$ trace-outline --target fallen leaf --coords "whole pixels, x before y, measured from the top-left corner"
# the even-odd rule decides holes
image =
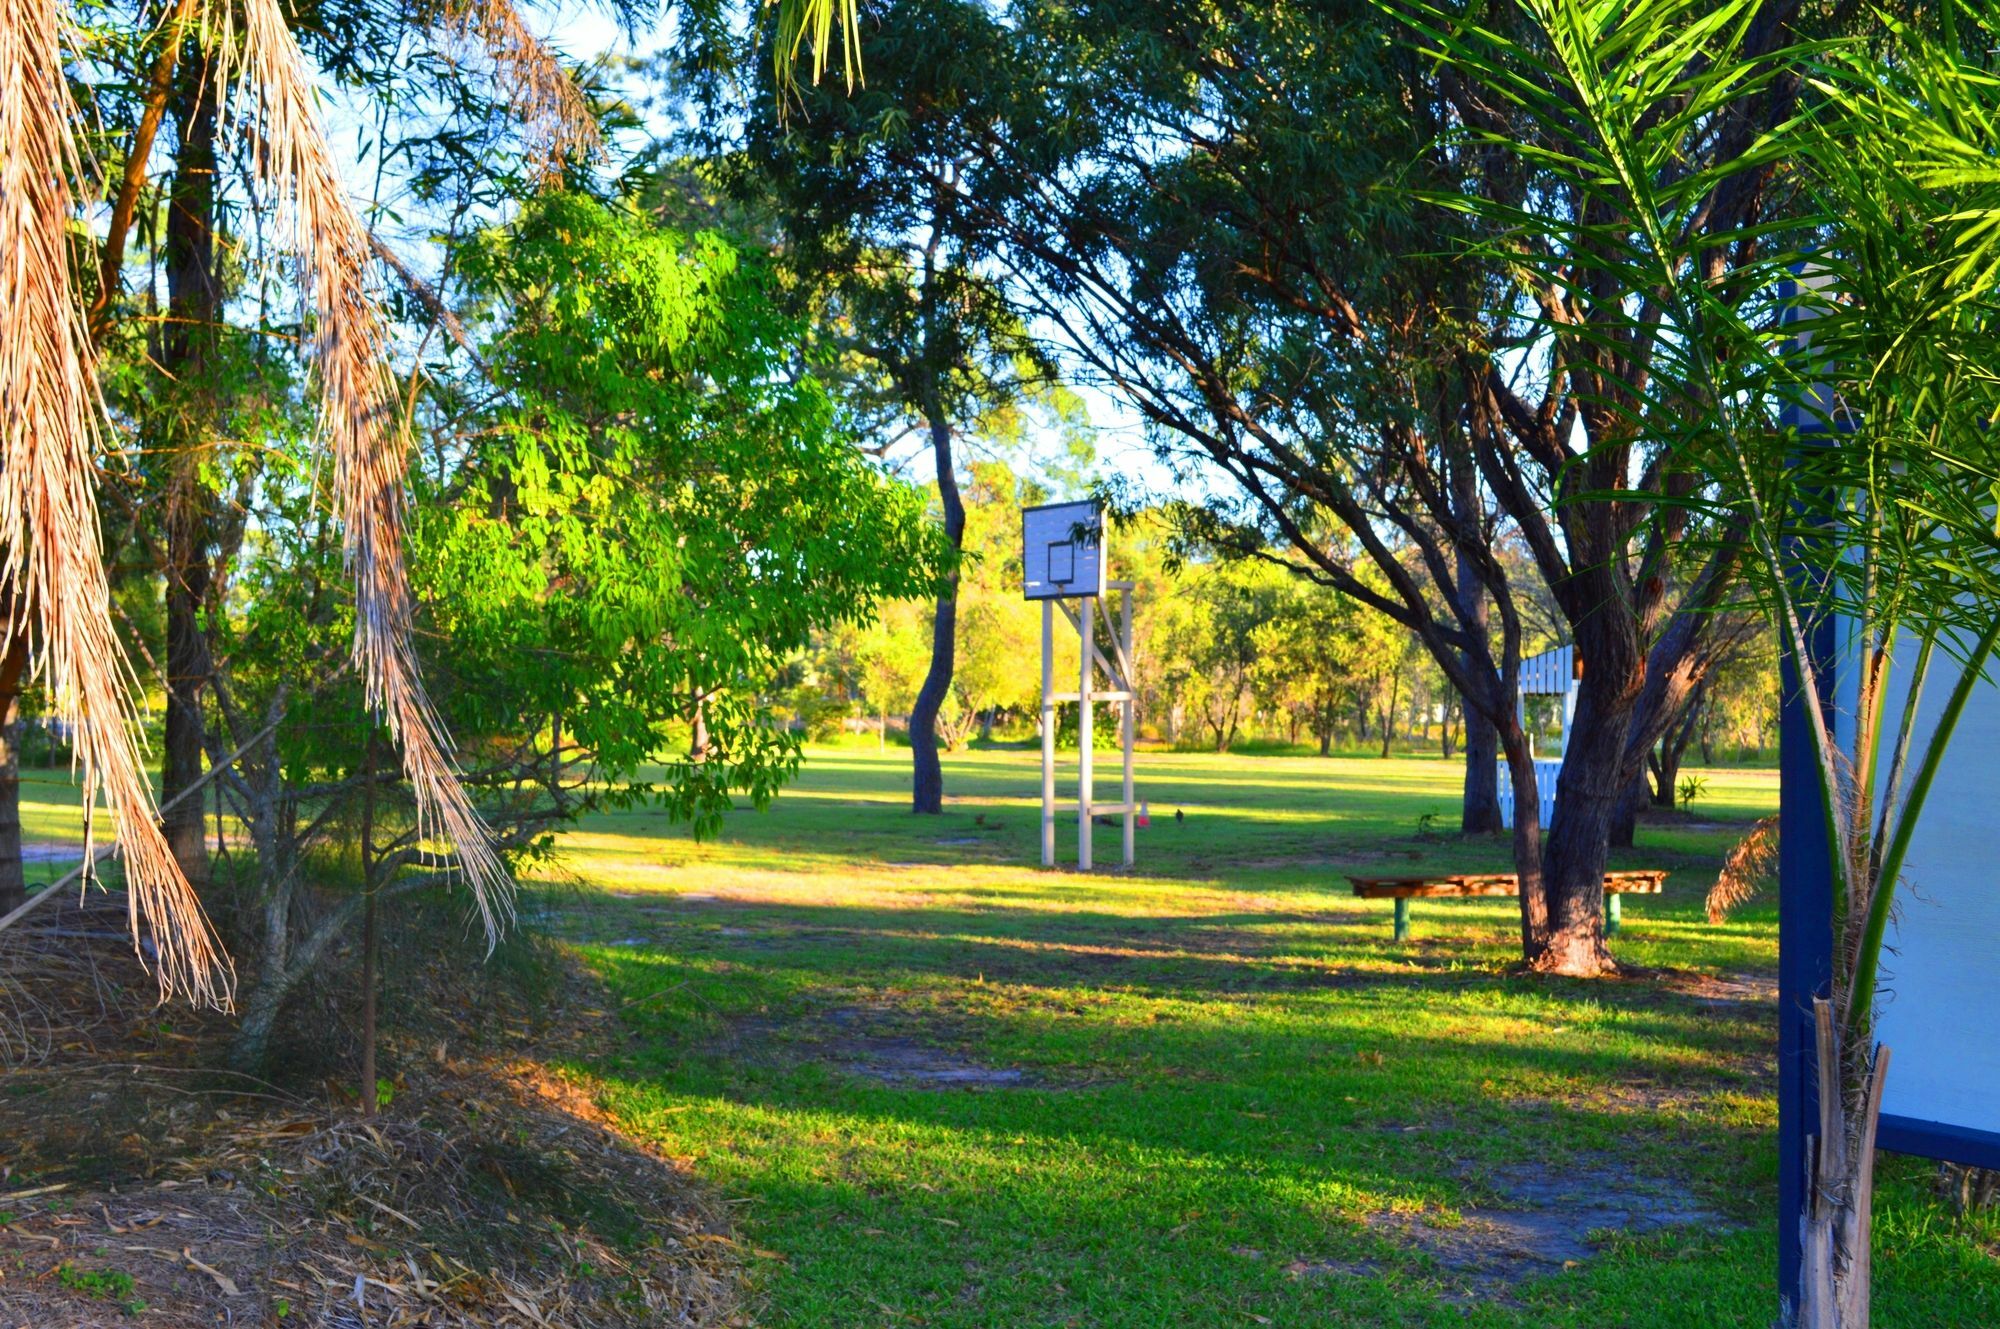
[[[192,1254],[191,1248],[184,1248],[181,1254],[190,1267],[211,1277],[225,1296],[234,1297],[241,1295],[240,1289],[230,1277],[214,1267],[203,1262]]]

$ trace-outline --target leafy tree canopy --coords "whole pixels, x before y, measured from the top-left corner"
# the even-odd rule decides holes
[[[949,561],[919,491],[887,479],[858,453],[845,421],[815,376],[801,371],[802,328],[774,304],[768,271],[718,234],[657,229],[636,213],[569,194],[533,203],[513,225],[490,232],[464,256],[462,273],[482,312],[475,323],[487,381],[503,386],[450,421],[456,456],[432,486],[419,531],[424,590],[460,664],[508,680],[497,710],[462,721],[482,731],[510,724],[522,711],[557,716],[607,773],[629,774],[668,743],[668,730],[704,708],[711,746],[707,758],[673,762],[655,792],[673,812],[707,829],[730,805],[732,789],[765,803],[798,761],[798,737],[767,723],[758,689],[818,627],[866,619],[878,598],[924,593]]]

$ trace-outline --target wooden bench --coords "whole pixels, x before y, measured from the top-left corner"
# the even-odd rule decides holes
[[[1408,940],[1409,902],[1416,898],[1507,897],[1518,896],[1518,880],[1514,874],[1459,874],[1444,876],[1406,876],[1380,877],[1348,876],[1356,898],[1394,900],[1394,941],[1401,942]],[[1605,897],[1606,933],[1617,935],[1622,921],[1621,900],[1625,893],[1659,894],[1668,873],[1664,869],[1605,873],[1603,885]]]

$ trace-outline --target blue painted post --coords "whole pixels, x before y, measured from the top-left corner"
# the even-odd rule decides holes
[[[1409,898],[1398,895],[1394,900],[1394,942],[1401,943],[1408,941],[1409,925]]]
[[[1832,872],[1807,710],[1799,694],[1799,673],[1788,653],[1781,663],[1779,910],[1779,1287],[1787,1318],[1800,1305],[1801,1227],[1808,1201],[1806,1136],[1815,1130],[1819,1112],[1812,1001],[1831,995],[1833,960]],[[1831,628],[1819,627],[1808,647],[1819,657],[1822,685],[1831,688]]]
[[[1782,1322],[1790,1324],[1802,1302],[1802,1227],[1809,1202],[1806,1137],[1816,1129],[1819,1107],[1812,1003],[1816,997],[1831,997],[1833,966],[1833,909],[1831,856],[1814,755],[1810,715],[1802,699],[1799,667],[1789,651],[1781,651],[1779,914],[1779,1133],[1778,1283]],[[1806,647],[1822,691],[1821,704],[1832,711],[1836,641],[1832,622],[1822,620],[1809,626]],[[1837,444],[1817,399],[1810,406],[1786,405],[1780,420],[1800,430],[1802,447]],[[1801,600],[1810,602],[1810,586],[1802,586]],[[1781,292],[1781,298],[1792,300],[1796,288]],[[1787,321],[1796,321],[1798,312],[1788,310]]]

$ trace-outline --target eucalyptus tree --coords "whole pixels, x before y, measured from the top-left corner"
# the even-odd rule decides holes
[[[966,516],[960,473],[973,437],[1015,429],[1022,407],[1051,399],[1055,373],[988,270],[967,203],[975,182],[967,169],[998,124],[985,79],[1000,56],[1000,38],[977,3],[952,2],[876,6],[851,55],[867,73],[866,86],[797,88],[788,99],[755,98],[739,119],[728,112],[742,58],[717,60],[705,49],[681,66],[705,74],[697,100],[702,130],[693,136],[732,197],[768,216],[802,308],[810,308],[840,353],[831,370],[843,376],[848,399],[877,417],[878,447],[892,456],[903,438],[916,434],[935,480],[944,528],[954,550],[964,545]],[[913,811],[938,814],[943,806],[938,716],[952,696],[959,632],[958,574],[953,571],[938,589],[932,618],[930,661],[910,713]]]
[[[1813,1003],[1820,1119],[1807,1128],[1802,1230],[1800,1288],[1784,1288],[1783,1322],[1821,1329],[1860,1329],[1868,1323],[1875,1134],[1890,1057],[1875,1041],[1887,926],[1900,896],[1925,884],[1902,879],[1942,759],[2000,644],[2000,535],[1991,504],[2000,487],[1995,329],[2000,326],[2000,170],[2000,94],[1989,68],[2000,19],[1989,5],[1947,10],[1931,25],[1891,23],[1864,40],[1807,42],[1773,50],[1765,9],[1748,2],[1522,0],[1526,30],[1513,37],[1434,11],[1425,21],[1440,60],[1561,137],[1528,142],[1494,124],[1478,136],[1484,147],[1546,174],[1544,202],[1498,214],[1529,281],[1558,280],[1550,238],[1588,226],[1595,285],[1627,294],[1623,323],[1605,315],[1597,333],[1607,351],[1645,332],[1654,351],[1642,384],[1599,378],[1581,408],[1646,422],[1693,481],[1683,493],[1731,536],[1778,640],[1790,697],[1802,711],[1830,862],[1831,984]],[[1727,127],[1737,106],[1775,100],[1788,109],[1773,131],[1699,170],[1651,173],[1687,129]],[[1701,225],[1712,200],[1765,190],[1779,167],[1800,183],[1790,246],[1777,231],[1727,236]],[[1942,708],[1919,704],[1934,689],[1945,693]]]
[[[1212,510],[1213,531],[1378,609],[1416,634],[1471,710],[1495,726],[1518,810],[1514,838],[1524,960],[1534,969],[1587,976],[1616,967],[1603,941],[1601,883],[1617,799],[1707,666],[1703,642],[1740,568],[1741,542],[1720,537],[1740,518],[1688,505],[1693,478],[1665,442],[1672,427],[1622,403],[1642,403],[1651,365],[1677,334],[1656,320],[1627,318],[1628,290],[1602,279],[1600,219],[1571,208],[1542,161],[1563,144],[1571,122],[1434,56],[1411,21],[1388,7],[1026,3],[1007,10],[1016,63],[994,79],[1012,99],[1005,129],[986,138],[973,197],[1033,307],[1032,321],[1143,413],[1168,457],[1200,460],[1231,482]],[[1653,155],[1633,167],[1685,189],[1714,186],[1682,219],[1704,237],[1717,280],[1756,260],[1764,231],[1786,203],[1762,136],[1792,114],[1796,85],[1768,77],[1702,117],[1668,117]],[[1527,592],[1495,547],[1518,541],[1555,601],[1584,673],[1552,825],[1539,825],[1531,748],[1514,712]],[[1508,249],[1509,216],[1537,207],[1569,228],[1538,232],[1533,264]],[[1749,37],[1757,54],[1789,41],[1790,9],[1767,9]],[[1483,18],[1539,59],[1530,23],[1506,6]],[[1353,533],[1356,557],[1308,534],[1324,515]],[[1385,592],[1358,575],[1363,563],[1383,575]],[[1508,77],[1543,77],[1531,60]],[[1500,151],[1504,139],[1539,151]]]

